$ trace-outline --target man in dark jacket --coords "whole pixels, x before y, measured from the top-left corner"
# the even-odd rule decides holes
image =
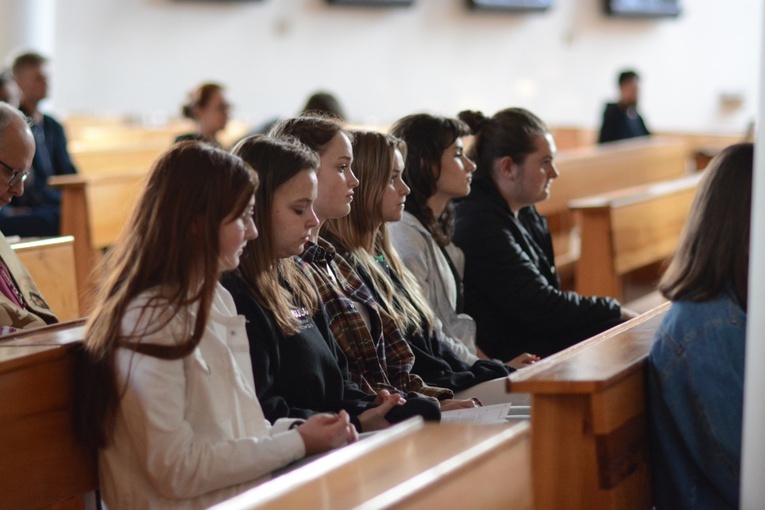
[[[0,218],[0,229],[7,235],[18,235],[24,237],[46,237],[59,235],[61,191],[48,185],[48,178],[55,175],[70,174],[76,173],[67,149],[67,139],[63,128],[53,117],[43,114],[39,109],[40,102],[48,96],[48,83],[47,59],[36,53],[24,53],[16,58],[12,67],[13,74],[21,93],[21,104],[20,109],[30,120],[36,148],[33,164],[28,178],[25,184],[26,188],[24,195],[15,197],[10,206],[3,208]]]
[[[620,95],[618,103],[608,103],[604,111],[602,125],[599,136],[598,143],[603,143],[637,137],[650,135],[641,116],[637,111],[639,87],[639,77],[636,72],[628,70],[620,73],[618,80]]]

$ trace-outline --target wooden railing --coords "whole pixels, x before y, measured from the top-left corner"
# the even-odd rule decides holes
[[[470,508],[493,509],[533,509],[529,447],[528,422],[523,422],[513,426],[456,424],[448,425],[423,425],[421,421],[410,421],[377,434],[255,488],[213,508],[217,510],[238,510],[304,508],[333,510],[348,509],[459,509]]]
[[[576,268],[576,291],[584,295],[603,295],[623,299],[622,277],[631,271],[664,261],[673,254],[686,221],[701,173],[690,176],[626,189],[573,201],[569,205],[571,210],[579,216],[578,222],[581,226],[581,252]]]
[[[531,393],[532,458],[535,506],[536,510],[612,510],[651,510],[652,496],[645,391],[645,364],[656,330],[670,304],[665,304],[630,321],[558,353],[510,376],[508,391]]]
[[[74,244],[74,238],[69,236],[51,238],[31,241],[21,241],[11,245],[22,264],[31,275],[46,301],[59,320],[63,322],[77,319],[82,317],[79,310],[79,293],[77,283]]]

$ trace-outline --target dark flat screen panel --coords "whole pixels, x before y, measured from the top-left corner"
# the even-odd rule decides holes
[[[479,10],[514,11],[518,12],[531,11],[543,11],[552,7],[555,0],[467,0],[468,6],[472,9]]]
[[[328,4],[339,5],[350,5],[374,7],[405,6],[410,6],[414,4],[414,0],[327,0]]]
[[[682,11],[679,0],[604,0],[606,13],[613,16],[634,17],[677,17]]]

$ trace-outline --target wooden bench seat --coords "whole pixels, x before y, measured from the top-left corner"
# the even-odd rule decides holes
[[[467,507],[532,510],[529,422],[512,425],[426,425],[418,420],[411,420],[299,467],[221,505],[225,509],[252,508],[463,508]],[[85,509],[84,496],[97,488],[97,455],[75,439],[72,416],[74,399],[73,382],[78,353],[76,347],[85,334],[84,320],[6,336],[0,343],[0,479],[4,482],[0,497],[0,508],[28,509],[45,507],[56,510]]]
[[[238,510],[304,508],[335,510],[357,508],[380,509],[388,508],[435,509],[532,509],[528,422],[513,425],[480,425],[464,424],[424,425],[421,421],[411,420],[337,451],[216,506],[214,510]]]
[[[113,245],[125,226],[142,191],[146,176],[146,172],[136,172],[128,174],[94,177],[76,175],[58,176],[52,177],[49,181],[51,185],[59,187],[62,194],[61,217],[61,230],[62,234],[75,236],[75,257],[77,280],[80,296],[80,311],[86,314],[91,309],[88,302],[90,286],[89,277],[91,272],[101,258],[103,250]]]
[[[560,151],[554,163],[561,175],[553,182],[549,199],[536,205],[539,212],[547,217],[553,239],[557,265],[563,281],[567,281],[566,274],[573,274],[579,257],[576,224],[568,206],[571,201],[593,195],[684,176],[689,156],[684,141],[669,137],[652,137],[621,141],[608,144]]]
[[[76,361],[73,345],[82,339],[84,329],[82,321],[50,326],[32,331],[13,334],[0,340],[0,460],[0,478],[2,485],[0,492],[0,508],[17,509],[34,509],[48,507],[57,509],[84,508],[84,495],[97,488],[96,454],[75,439],[73,424],[73,377]]]
[[[531,393],[532,460],[535,506],[536,510],[611,510],[651,510],[652,495],[645,394],[645,363],[658,325],[669,307],[667,303],[630,321],[571,347],[509,376],[508,391]]]
[[[584,295],[612,296],[620,300],[624,299],[622,277],[632,271],[662,262],[673,254],[686,220],[701,174],[694,174],[686,177],[619,190],[570,202],[569,208],[577,214],[581,232],[580,256],[576,268],[576,291]]]
[[[79,293],[77,283],[74,244],[73,235],[36,240],[23,240],[10,245],[25,268],[29,272],[49,306],[62,322],[73,320],[82,317],[79,311]]]

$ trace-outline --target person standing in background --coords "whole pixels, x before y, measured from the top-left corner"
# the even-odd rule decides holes
[[[29,117],[36,148],[24,195],[15,196],[11,204],[0,211],[0,229],[7,235],[16,235],[24,237],[47,237],[59,235],[61,193],[47,184],[50,176],[77,173],[67,149],[67,139],[62,125],[50,115],[44,114],[39,110],[40,102],[48,96],[48,77],[47,58],[37,53],[29,52],[20,55],[14,61],[12,67],[14,78],[21,92],[20,111]]]
[[[597,143],[602,143],[651,135],[637,109],[639,93],[639,84],[640,78],[634,70],[625,70],[619,74],[618,81],[620,95],[618,103],[608,103],[604,111],[602,125]]]

